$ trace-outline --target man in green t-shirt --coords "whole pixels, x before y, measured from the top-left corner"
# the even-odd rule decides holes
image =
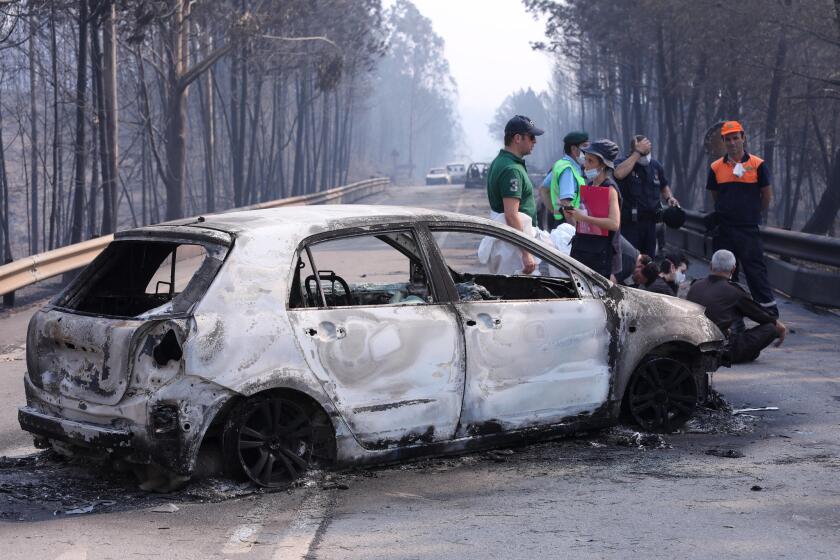
[[[530,216],[533,226],[537,226],[536,205],[533,186],[528,175],[523,157],[530,154],[536,142],[536,136],[542,135],[544,131],[536,127],[528,117],[517,115],[508,121],[505,127],[504,146],[491,164],[488,171],[487,188],[488,198],[491,209],[498,214],[503,214],[507,225],[518,230],[523,231],[518,215],[520,212]],[[531,253],[523,252],[523,274],[531,274],[537,265]]]

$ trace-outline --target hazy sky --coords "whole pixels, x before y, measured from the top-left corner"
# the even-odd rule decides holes
[[[459,90],[459,109],[464,129],[467,153],[462,155],[477,161],[487,160],[495,155],[502,143],[502,138],[495,139],[489,135],[487,125],[492,119],[496,109],[509,94],[518,89],[531,87],[536,91],[546,90],[551,76],[551,59],[544,54],[532,51],[529,45],[530,41],[544,40],[544,25],[527,13],[520,0],[412,0],[420,12],[431,20],[435,31],[445,40],[446,55]]]

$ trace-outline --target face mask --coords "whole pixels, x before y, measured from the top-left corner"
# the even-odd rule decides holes
[[[685,281],[685,273],[681,271],[677,271],[675,277],[675,281],[678,285]]]
[[[576,160],[581,167],[585,164],[585,157],[582,153],[577,156]]]
[[[599,174],[599,169],[595,168],[593,169],[585,169],[584,172],[586,179],[591,181],[595,179]]]
[[[650,164],[651,158],[651,156],[652,155],[648,154],[639,158],[638,163],[643,166],[646,166]]]

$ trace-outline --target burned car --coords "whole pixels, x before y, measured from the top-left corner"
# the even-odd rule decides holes
[[[428,172],[425,177],[425,185],[434,185],[449,184],[452,182],[450,176],[445,168],[431,168]]]
[[[34,434],[37,444],[66,452],[98,452],[128,464],[147,465],[184,481],[195,471],[200,449],[215,446],[229,471],[265,486],[284,485],[312,465],[346,466],[388,462],[425,454],[444,454],[547,438],[616,423],[623,414],[645,428],[671,430],[683,423],[707,394],[723,337],[699,306],[686,301],[618,286],[550,247],[489,220],[450,213],[401,207],[328,205],[235,212],[123,231],[73,282],[31,318],[27,339],[26,405],[19,409],[20,426]],[[491,275],[476,250],[485,237],[530,252],[540,261],[539,274],[516,276]]]
[[[467,169],[464,184],[465,188],[482,188],[486,187],[487,177],[487,172],[489,168],[489,163],[475,162],[470,164]]]

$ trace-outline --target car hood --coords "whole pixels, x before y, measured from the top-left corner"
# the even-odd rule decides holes
[[[614,285],[607,293],[607,297],[615,307],[618,316],[629,324],[647,325],[648,328],[662,327],[672,335],[676,335],[698,343],[708,341],[723,340],[723,335],[716,325],[706,317],[703,306],[678,298],[627,287]]]
[[[620,294],[618,298],[625,302],[639,306],[640,311],[662,316],[685,317],[705,316],[703,306],[686,300],[643,290],[624,286],[616,286],[612,289],[618,289]]]

